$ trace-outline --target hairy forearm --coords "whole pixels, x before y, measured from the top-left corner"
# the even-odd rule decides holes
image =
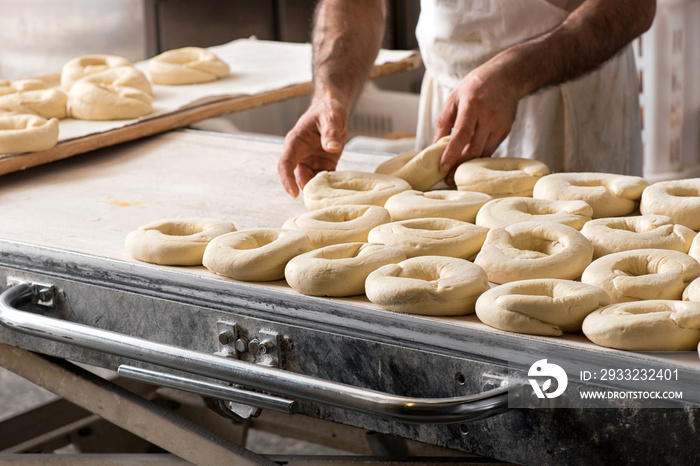
[[[313,98],[332,98],[341,101],[348,109],[352,107],[370,72],[375,59],[380,48],[384,32],[386,10],[384,0],[322,0],[316,8],[312,40],[313,54]]]

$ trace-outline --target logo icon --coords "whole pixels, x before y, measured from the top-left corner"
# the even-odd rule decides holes
[[[564,370],[558,365],[552,363],[548,363],[546,358],[535,362],[529,369],[528,376],[533,377],[547,377],[540,387],[537,379],[530,378],[529,381],[532,386],[534,391],[538,398],[555,398],[561,395],[566,389],[568,382],[568,378]],[[548,392],[552,385],[552,379],[557,380],[557,386],[554,391]]]

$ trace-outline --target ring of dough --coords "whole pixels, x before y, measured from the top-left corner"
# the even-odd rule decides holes
[[[682,296],[682,300],[687,301],[700,302],[700,278],[697,278],[688,285],[683,292]]]
[[[163,52],[148,61],[148,70],[154,84],[177,85],[203,83],[217,80],[229,74],[229,66],[213,53],[206,49],[198,47],[186,47]]]
[[[45,89],[39,90],[22,91],[0,96],[0,109],[17,113],[34,114],[47,119],[53,118],[64,119],[67,115],[67,106],[68,96],[63,92],[57,89]]]
[[[586,269],[581,277],[581,281],[604,289],[608,294],[612,303],[626,302],[640,300],[682,300],[682,293],[689,283],[700,276],[700,264],[686,254],[677,251],[654,249],[640,249],[615,253],[604,256],[592,262]]]
[[[208,243],[219,236],[236,230],[232,223],[213,219],[199,218],[188,218],[184,219],[169,219],[156,221],[138,228],[127,235],[125,243],[128,253],[136,259],[146,262],[163,265],[180,265],[184,266],[201,265],[205,249]]]
[[[591,262],[593,253],[593,248],[589,241],[578,231],[565,225],[556,223],[522,222],[503,228],[491,229],[488,234],[480,252],[474,262],[483,268],[492,282],[500,284],[526,279],[553,278],[572,280],[577,279]]]
[[[564,332],[579,332],[583,321],[586,316],[602,306],[609,304],[609,298],[603,289],[576,281],[553,279],[535,279],[512,282],[492,288],[481,295],[475,305],[476,314],[483,323],[501,330],[535,335],[560,336]]]
[[[382,207],[366,205],[341,205],[332,206],[308,212],[284,222],[282,228],[302,231],[308,235],[313,249],[340,243],[359,242],[367,242],[369,231],[377,226],[390,221],[390,216],[387,210]]]
[[[378,269],[368,275],[365,285],[365,293],[370,301],[387,310],[404,313],[437,316],[453,316],[473,313],[476,299],[489,288],[486,275],[481,268],[463,259],[440,256],[421,256],[408,259],[397,264],[389,264]]]
[[[448,218],[465,222],[474,223],[479,209],[492,198],[488,195],[483,193],[451,190],[437,190],[424,192],[416,190],[410,190],[402,192],[391,197],[387,200],[384,206],[390,213],[392,221],[398,221],[419,218]]]
[[[211,241],[204,252],[203,265],[211,271],[224,276],[244,281],[272,281],[284,278],[284,270],[289,260],[298,255],[310,250],[310,241],[307,235],[300,231],[270,228],[243,230],[222,235]]]
[[[654,183],[644,190],[641,198],[640,211],[643,215],[652,214],[666,215],[672,218],[674,223],[682,225],[696,231],[700,230],[700,177],[691,179],[676,180]]]
[[[50,149],[58,143],[59,125],[58,119],[54,118],[48,120],[39,116],[30,114],[20,114],[12,112],[0,112],[0,154],[10,154],[39,151]]]
[[[690,246],[688,253],[691,257],[700,262],[700,234],[696,234]]]
[[[76,57],[70,60],[63,65],[60,79],[61,87],[69,91],[76,82],[86,76],[101,72],[111,68],[125,66],[132,66],[131,62],[127,59],[119,56],[103,54],[95,54],[91,55],[85,55]]]
[[[45,90],[49,88],[43,80],[35,78],[27,78],[13,81],[0,80],[0,96],[20,92],[36,90]]]
[[[688,228],[681,225],[673,224],[671,218],[663,215],[646,215],[642,216],[604,218],[593,220],[585,224],[581,231],[589,240],[594,248],[594,259],[613,253],[636,249],[667,249],[687,253],[696,234]]]
[[[322,171],[315,175],[305,186],[303,190],[304,204],[308,210],[315,210],[333,205],[369,205],[384,206],[387,200],[394,195],[411,189],[410,184],[404,180],[388,175],[349,171]]]
[[[449,136],[446,136],[421,151],[402,154],[394,158],[377,167],[374,173],[383,173],[406,180],[414,190],[423,191],[427,191],[445,178],[446,174],[440,170],[440,159],[449,142]]]
[[[532,195],[533,188],[538,180],[549,173],[549,168],[542,162],[531,159],[508,157],[502,158],[492,157],[469,160],[459,165],[454,174],[454,179],[457,189],[465,191],[475,191],[488,194],[495,198],[512,196],[527,197]]]
[[[582,327],[584,334],[593,342],[601,346],[630,351],[694,351],[700,341],[700,303],[668,300],[650,300],[613,304],[593,312],[585,318]]]
[[[368,241],[393,246],[403,251],[407,258],[419,256],[446,256],[465,259],[471,258],[480,251],[488,232],[488,229],[465,222],[444,218],[418,218],[383,224],[374,228],[369,232]]]
[[[151,91],[151,86],[144,74],[129,65],[108,69],[104,71],[87,76],[74,84],[69,92],[69,108],[70,114],[73,118],[87,120],[110,120],[133,119],[149,114],[153,111]]]
[[[288,284],[295,290],[306,295],[339,297],[365,294],[365,280],[370,273],[382,266],[403,261],[407,258],[399,249],[384,245],[359,242],[348,243],[331,245],[305,253],[293,258],[287,263],[284,274]]]
[[[515,223],[530,221],[549,222],[561,223],[580,231],[584,224],[592,218],[593,210],[585,201],[559,201],[533,198],[529,197],[507,197],[489,201],[480,209],[476,217],[476,224],[489,228],[504,228]]]
[[[600,173],[556,173],[542,178],[536,184],[533,191],[533,197],[537,198],[555,200],[582,200],[588,203],[593,209],[593,218],[600,218],[622,216],[629,214],[635,210],[644,190],[648,186],[648,182],[641,177]]]

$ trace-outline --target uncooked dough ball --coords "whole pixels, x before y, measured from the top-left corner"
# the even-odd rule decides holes
[[[627,215],[633,212],[637,207],[643,191],[649,184],[641,177],[601,173],[556,173],[542,178],[536,183],[532,195],[536,198],[555,200],[582,200],[588,203],[593,209],[593,218],[601,218]]]
[[[70,90],[75,83],[84,77],[104,71],[110,68],[125,66],[132,66],[131,62],[127,59],[119,56],[103,54],[94,54],[75,57],[64,64],[61,73],[61,85],[65,90]]]
[[[444,218],[420,218],[388,223],[375,227],[369,232],[368,241],[394,246],[403,251],[408,258],[427,255],[446,256],[468,259],[474,256],[480,249],[486,237],[488,229],[465,222]]]
[[[54,118],[62,119],[66,117],[68,96],[60,90],[54,89],[45,89],[43,90],[34,90],[17,92],[0,96],[0,110],[9,111],[26,114],[34,114],[47,119]]]
[[[696,231],[700,231],[700,178],[676,180],[654,183],[644,190],[641,201],[640,210],[642,214],[655,214],[666,215],[672,218],[673,222],[687,227]]]
[[[337,244],[310,251],[300,255],[290,260],[285,269],[285,277],[288,284],[295,290],[305,295],[341,297],[365,294],[365,280],[370,273],[382,266],[403,261],[407,258],[399,249],[379,244],[357,242],[352,243]]]
[[[594,210],[585,201],[559,201],[533,198],[529,197],[507,197],[488,201],[479,211],[476,218],[476,224],[489,228],[504,228],[515,223],[530,221],[549,222],[561,223],[577,230],[581,229],[586,222],[590,220]]]
[[[476,313],[480,320],[488,325],[502,330],[526,334],[558,336],[565,332],[578,332],[585,317],[596,309],[609,303],[609,299],[605,291],[597,287],[576,281],[553,279],[536,279],[512,282],[492,288],[480,296],[476,303]]]
[[[48,89],[47,84],[42,80],[35,78],[29,78],[12,81],[0,80],[0,96],[21,92],[36,90],[43,90]]]
[[[244,281],[272,281],[284,278],[284,270],[289,260],[298,255],[309,251],[311,247],[309,237],[302,232],[291,230],[269,228],[238,231],[222,235],[211,241],[204,252],[202,264],[208,269],[220,275]]]
[[[700,302],[700,278],[697,278],[688,285],[683,292],[682,297],[683,300],[686,301]]]
[[[368,234],[371,229],[377,226],[390,221],[390,216],[387,210],[382,207],[365,205],[339,205],[319,209],[309,212],[288,220],[283,224],[283,228],[301,231],[307,234],[311,240],[312,249],[318,248],[334,244],[353,242],[367,242]]]
[[[445,136],[418,153],[412,152],[410,157],[403,154],[398,156],[398,159],[392,163],[385,162],[384,166],[379,166],[375,172],[378,173],[385,173],[396,165],[400,165],[397,160],[401,160],[402,164],[386,174],[406,180],[414,190],[427,191],[445,178],[446,173],[441,172],[439,164],[440,159],[449,142],[449,136]]]
[[[57,144],[59,131],[58,119],[54,118],[48,120],[37,115],[25,114],[20,114],[12,112],[0,112],[0,154],[11,154],[47,150],[53,147]]]
[[[500,284],[526,279],[547,278],[555,278],[571,280],[578,278],[591,262],[593,253],[593,248],[588,240],[578,231],[565,225],[556,223],[522,222],[507,227],[490,230],[480,252],[474,262],[483,268],[492,282]]]
[[[655,300],[662,299],[681,300],[683,291],[690,282],[700,276],[700,264],[686,254],[677,251],[654,249],[640,249],[615,253],[604,256],[592,262],[586,269],[581,277],[581,281],[604,289],[610,297],[612,303],[625,302],[639,300]]]
[[[594,259],[612,253],[636,249],[668,249],[687,253],[696,234],[688,228],[681,225],[674,225],[670,217],[659,215],[646,215],[644,216],[622,217],[605,218],[593,220],[585,224],[581,231],[589,240],[594,248]]]
[[[582,325],[583,332],[591,341],[601,346],[630,351],[694,351],[700,341],[700,303],[668,300],[650,300],[613,304],[602,308],[588,315]]]
[[[201,265],[204,252],[208,243],[218,236],[235,231],[235,226],[231,223],[215,219],[197,218],[188,218],[184,219],[169,219],[157,221],[140,227],[126,235],[126,249],[131,256],[141,261],[163,265],[180,265],[184,266]]]
[[[154,84],[173,85],[181,85],[203,83],[217,80],[229,74],[229,66],[215,54],[205,48],[195,47],[185,47],[164,52],[150,59],[148,65],[149,73]]]
[[[397,221],[418,218],[448,218],[470,223],[474,223],[477,213],[482,206],[492,198],[488,194],[474,192],[447,190],[437,190],[424,192],[415,190],[411,190],[402,192],[391,197],[387,200],[384,207],[390,212],[392,221]]]
[[[466,260],[441,256],[421,256],[408,259],[397,264],[386,265],[369,274],[365,284],[365,291],[368,299],[383,308],[393,311],[412,314],[439,316],[452,316],[473,313],[476,300],[489,286],[486,275],[481,268]]]
[[[483,192],[495,198],[514,196],[531,196],[534,185],[541,178],[549,173],[549,168],[543,163],[533,159],[517,158],[495,158],[478,158],[467,161],[459,165],[454,174],[454,180],[458,190]]]
[[[371,173],[348,171],[322,171],[315,175],[305,186],[303,190],[304,204],[308,210],[315,210],[333,205],[372,205],[383,206],[390,197],[403,191],[412,189],[410,184],[404,180],[393,176]]]

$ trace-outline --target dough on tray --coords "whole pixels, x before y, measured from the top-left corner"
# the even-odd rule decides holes
[[[384,207],[390,212],[392,221],[398,221],[419,218],[448,218],[465,222],[474,223],[478,212],[485,203],[491,200],[491,196],[483,193],[451,190],[437,190],[424,192],[416,190],[410,190],[396,194],[387,200]]]
[[[21,92],[36,90],[45,90],[49,88],[43,80],[35,78],[27,78],[13,81],[0,80],[0,96]]]
[[[120,56],[104,54],[93,54],[91,55],[85,55],[76,57],[66,62],[62,68],[60,81],[63,88],[69,91],[76,82],[86,76],[101,72],[113,67],[132,66],[131,62],[127,59]]]
[[[305,186],[303,190],[304,204],[308,210],[315,210],[333,205],[375,205],[383,207],[388,199],[394,195],[411,189],[410,184],[402,179],[388,175],[351,171],[322,171],[315,175]]]
[[[427,191],[445,178],[446,173],[441,172],[439,165],[440,159],[449,142],[449,136],[445,136],[421,151],[402,154],[378,166],[374,173],[382,173],[397,177],[406,180],[411,186],[413,190],[423,191]]]
[[[700,278],[697,278],[691,282],[684,290],[682,296],[682,300],[687,301],[700,302]]]
[[[537,199],[530,197],[506,197],[487,202],[479,211],[476,218],[476,224],[489,228],[503,228],[515,223],[528,221],[551,222],[560,223],[571,227],[580,231],[584,224],[592,218],[593,210],[586,202],[577,200],[567,201],[561,201],[541,199]]]
[[[666,215],[672,218],[674,223],[682,225],[696,231],[700,231],[700,178],[695,178],[658,182],[645,189],[641,199],[640,210],[642,214],[655,214]]]
[[[549,174],[549,169],[544,163],[532,159],[509,157],[489,157],[469,160],[459,165],[454,174],[454,180],[459,190],[480,192],[488,194],[495,198],[514,196],[531,196],[534,185],[542,177]]]
[[[9,111],[25,114],[34,114],[47,119],[53,118],[64,119],[67,115],[67,106],[68,96],[63,92],[57,89],[45,89],[41,90],[32,90],[13,93],[0,96],[0,110]]]
[[[155,84],[174,85],[181,85],[211,82],[229,75],[229,66],[215,54],[205,48],[195,47],[184,47],[164,52],[150,59],[148,63],[148,68],[151,79]]]
[[[48,120],[40,116],[29,114],[21,114],[13,112],[0,112],[0,154],[11,154],[47,150],[53,147],[57,144],[59,131],[58,119],[54,118]]]

